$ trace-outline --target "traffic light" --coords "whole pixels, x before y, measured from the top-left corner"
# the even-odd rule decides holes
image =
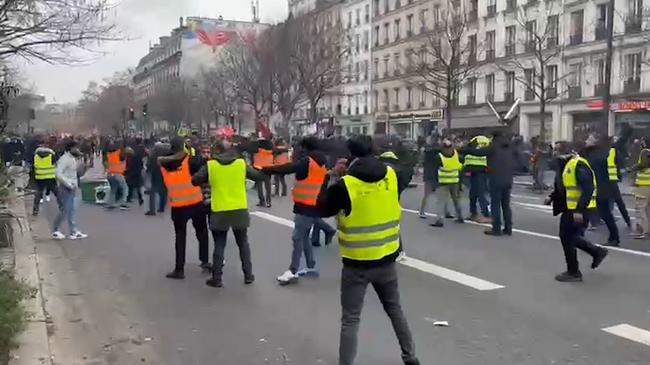
[[[129,120],[135,120],[134,113],[134,108],[130,107],[132,108],[129,108]]]
[[[144,104],[142,108],[142,113],[143,117],[147,117],[148,113],[148,104]]]
[[[231,113],[230,118],[230,124],[233,129],[235,126],[235,115]]]

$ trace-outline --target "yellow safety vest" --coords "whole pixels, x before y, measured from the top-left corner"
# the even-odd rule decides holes
[[[51,154],[45,157],[41,157],[37,155],[34,158],[34,162],[35,180],[39,180],[54,179],[56,178],[55,170],[55,166],[53,162],[53,157]]]
[[[378,182],[368,183],[349,175],[343,177],[350,199],[352,208],[349,217],[342,212],[338,217],[338,240],[342,257],[353,260],[362,261],[376,261],[395,253],[399,248],[399,240],[401,209],[398,198],[398,190],[396,174],[392,168],[387,167],[387,172],[384,178]]]
[[[224,165],[215,160],[211,160],[207,162],[208,174],[208,179],[211,189],[211,210],[214,212],[221,212],[248,209],[248,204],[246,186],[246,172],[247,168],[244,160],[240,158],[230,164]]]
[[[614,148],[610,148],[607,162],[609,179],[611,181],[619,181],[618,172],[618,168],[616,164],[616,149]]]
[[[577,183],[576,174],[576,168],[579,162],[584,163],[592,172],[594,188],[591,199],[587,208],[596,208],[596,198],[597,192],[595,175],[587,160],[581,157],[574,157],[570,160],[569,160],[563,170],[562,179],[563,184],[566,190],[567,202],[567,208],[570,210],[575,210],[581,197],[582,193]]]
[[[647,168],[640,170],[637,172],[635,184],[638,186],[650,186],[650,168]],[[643,149],[639,155],[638,164],[640,164],[642,159],[641,157],[645,150],[646,151],[650,154],[650,149]]]
[[[457,184],[460,180],[459,175],[461,170],[463,166],[460,162],[458,152],[454,150],[454,155],[450,157],[446,157],[441,153],[439,154],[441,161],[441,165],[438,170],[438,179],[440,184]]]
[[[189,147],[185,146],[184,149],[186,153],[187,154],[192,157],[194,157],[196,154],[196,152],[194,148],[193,147]]]
[[[469,154],[465,156],[464,166],[474,166],[487,167],[487,156],[477,156]],[[477,136],[471,139],[470,143],[476,141],[480,149],[486,147],[490,144],[490,140],[484,136]]]

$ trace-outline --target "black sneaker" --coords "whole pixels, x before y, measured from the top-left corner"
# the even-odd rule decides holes
[[[157,212],[160,213],[164,213],[165,211],[165,209],[158,209]]]
[[[503,232],[501,231],[496,231],[492,229],[486,229],[484,232],[485,235],[494,236],[503,236]]]
[[[252,284],[255,280],[255,276],[251,274],[252,275],[245,276],[244,281],[245,284],[247,285]]]
[[[145,214],[145,216],[156,216],[156,212],[152,211],[147,211]]]
[[[120,208],[120,210],[126,211],[130,210],[130,207],[127,205],[121,205]]]
[[[582,282],[583,280],[581,273],[573,274],[572,274],[568,272],[564,272],[555,276],[555,280],[559,282]]]
[[[434,222],[430,224],[429,225],[429,226],[434,227],[444,227],[444,223],[441,221],[437,221],[435,222]]]
[[[607,256],[609,252],[610,251],[603,247],[599,254],[594,257],[591,266],[592,269],[595,269],[600,266],[600,265]]]
[[[220,288],[223,287],[223,283],[221,278],[212,277],[207,280],[206,281],[206,285],[212,287]]]
[[[166,278],[172,279],[181,280],[185,278],[184,271],[178,270],[174,270],[166,275]]]
[[[505,229],[502,231],[504,235],[511,236],[512,236],[512,232],[513,233],[511,228],[509,229]]]

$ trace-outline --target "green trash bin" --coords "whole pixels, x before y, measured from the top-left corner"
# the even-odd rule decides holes
[[[100,186],[108,185],[107,179],[96,179],[90,180],[81,180],[81,191],[82,201],[88,203],[95,203],[95,189]]]

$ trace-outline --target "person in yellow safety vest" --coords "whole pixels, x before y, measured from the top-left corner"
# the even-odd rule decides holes
[[[224,251],[226,244],[228,231],[232,229],[239,250],[245,284],[251,284],[254,280],[252,269],[251,254],[247,231],[250,224],[246,186],[246,179],[259,180],[267,177],[261,172],[256,170],[251,166],[233,150],[230,142],[225,140],[221,142],[219,153],[196,173],[192,177],[192,184],[199,187],[209,183],[210,189],[210,222],[209,226],[215,242],[215,248],[213,254],[213,263],[212,277],[206,281],[206,285],[214,287],[222,287],[222,271],[224,259]]]
[[[274,165],[273,146],[272,141],[265,139],[260,139],[255,143],[257,144],[255,153],[253,155],[253,165],[256,169],[261,170]],[[269,175],[267,178],[261,181],[258,181],[255,186],[257,191],[259,200],[258,205],[260,207],[271,207],[271,179]]]
[[[608,249],[593,244],[585,239],[584,235],[590,215],[594,213],[596,206],[597,187],[595,174],[585,158],[575,155],[562,155],[562,151],[558,151],[561,155],[557,158],[561,173],[561,179],[555,179],[554,190],[545,201],[547,205],[553,203],[554,216],[560,214],[559,237],[563,247],[567,270],[560,274],[556,275],[555,280],[562,282],[571,282],[582,281],[582,275],[579,268],[577,248],[591,255],[593,260],[591,266],[594,269],[598,267],[608,254]]]
[[[186,144],[184,148],[185,153],[189,156],[192,157],[196,156],[196,151],[194,147],[190,147]]]
[[[614,203],[617,205],[623,219],[631,232],[632,229],[632,223],[625,203],[621,195],[619,185],[621,178],[619,166],[619,156],[618,152],[619,146],[624,145],[626,141],[618,138],[619,137],[613,137],[613,145],[609,150],[607,162],[611,193],[610,194],[610,208],[612,211],[614,207]]]
[[[487,223],[491,221],[487,198],[487,176],[488,172],[487,165],[487,157],[468,154],[464,156],[464,171],[469,174],[469,204],[470,216],[468,219],[481,223]],[[468,144],[468,147],[475,148],[485,148],[490,144],[490,140],[484,136],[480,135],[471,139]],[[477,202],[481,210],[481,215],[478,214]]]
[[[401,348],[401,357],[405,365],[420,365],[416,356],[413,339],[399,299],[398,279],[395,261],[398,255],[401,211],[398,192],[399,178],[395,171],[373,155],[373,142],[369,136],[358,136],[350,139],[347,144],[352,160],[341,180],[330,186],[317,202],[317,207],[324,217],[338,216],[338,241],[343,263],[341,275],[340,296],[342,311],[339,350],[339,364],[353,364],[357,353],[358,334],[360,317],[363,308],[366,289],[369,284],[373,286],[386,313],[389,317]]]
[[[448,215],[447,203],[450,196],[455,209],[456,223],[464,223],[460,201],[460,185],[461,171],[463,166],[460,160],[458,152],[453,147],[452,141],[447,140],[442,141],[442,148],[439,157],[440,160],[438,172],[438,187],[435,192],[437,208],[436,212],[437,216],[436,221],[430,224],[432,227],[444,227],[443,218]]]
[[[277,140],[275,147],[273,151],[274,157],[274,166],[283,165],[290,161],[289,154],[290,145],[284,144],[281,140]],[[274,177],[274,183],[275,187],[274,192],[274,196],[283,196],[283,197],[287,195],[287,187],[285,179],[285,175],[280,174],[276,174]]]
[[[635,186],[633,191],[636,213],[636,238],[645,238],[650,236],[650,150],[646,141],[641,140],[642,148],[636,165],[629,168],[628,171],[636,173]]]
[[[32,164],[32,176],[36,189],[33,205],[33,214],[34,216],[38,215],[40,206],[43,200],[43,195],[51,192],[58,200],[59,196],[55,170],[56,166],[55,152],[44,144],[46,143],[41,142],[35,151]]]

